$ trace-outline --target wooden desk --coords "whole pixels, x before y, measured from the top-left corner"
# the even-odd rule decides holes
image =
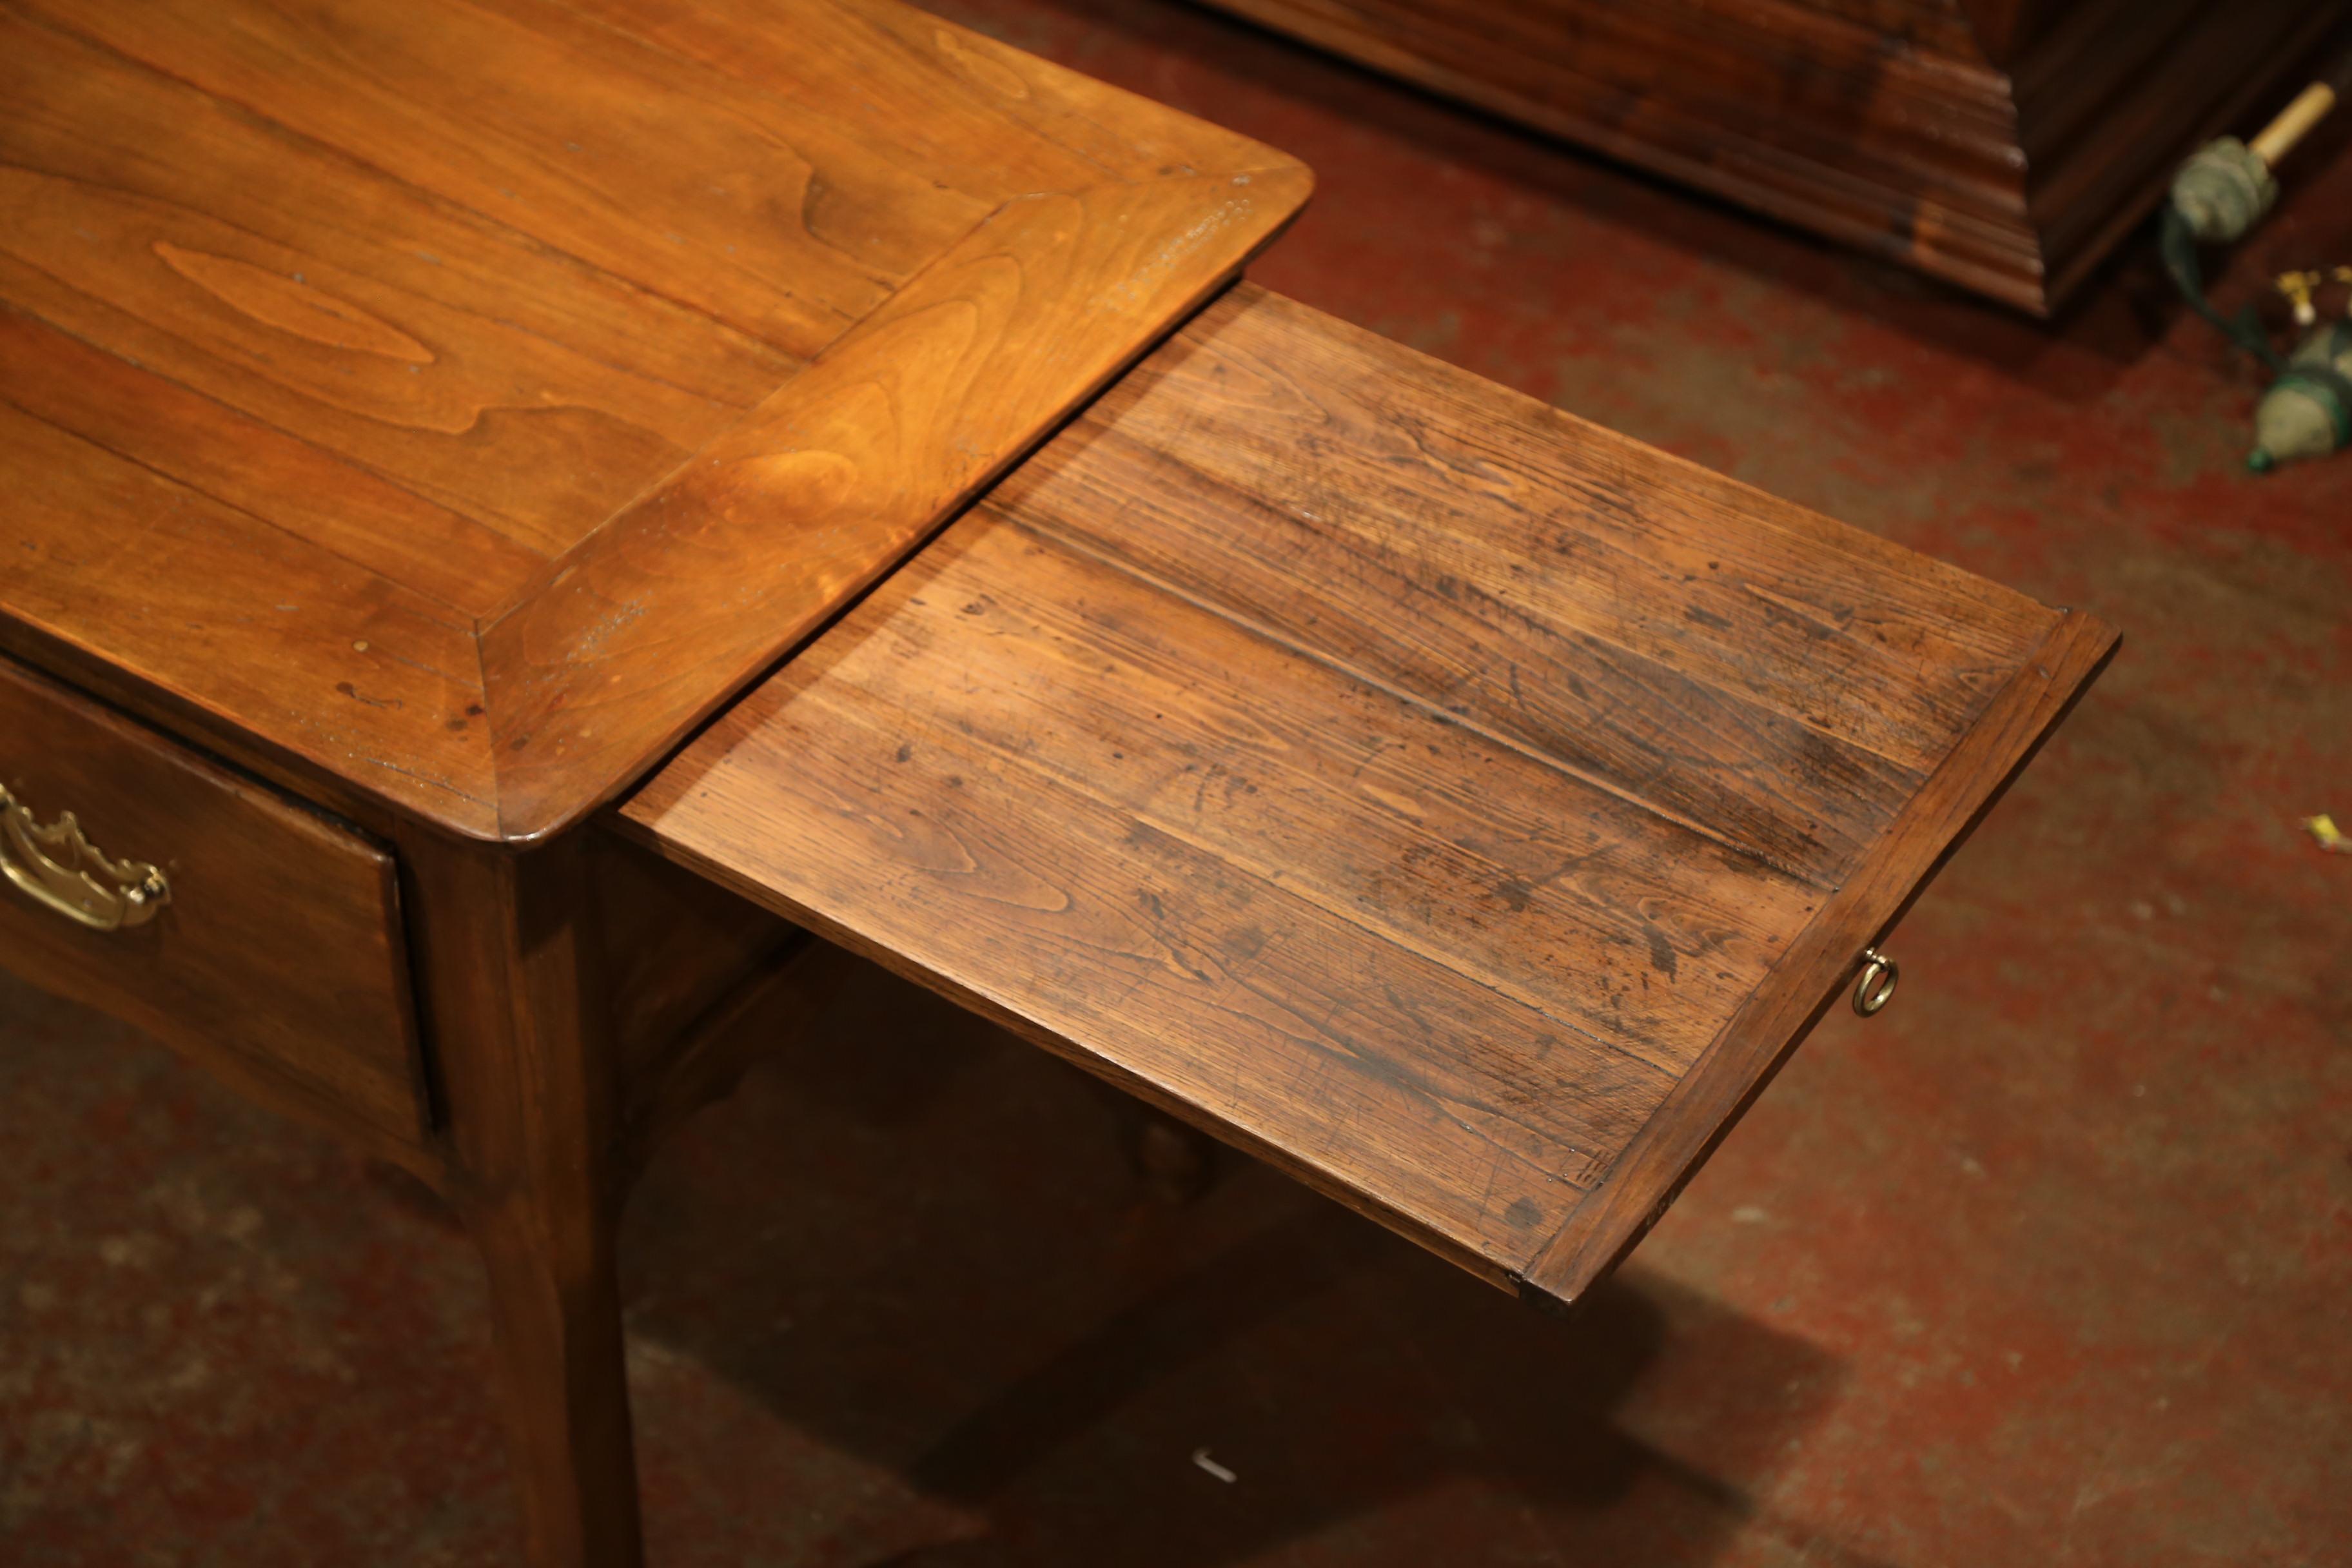
[[[1283,156],[881,0],[34,4],[0,18],[0,464],[9,479],[0,617],[5,952],[30,978],[131,1018],[246,1088],[415,1172],[463,1214],[486,1259],[532,1562],[628,1563],[638,1549],[611,1226],[635,1159],[738,1063],[760,997],[820,984],[825,934],[888,960],[1536,1297],[1570,1300],[1639,1230],[2110,646],[2104,631],[1582,426],[1259,294],[1230,295],[802,656],[769,673],[1223,285],[1305,199],[1307,174]],[[655,773],[701,722],[763,677],[758,693]]]
[[[1308,177],[1282,155],[895,5],[808,0],[34,3],[0,21],[0,466],[9,478],[0,609],[1,777],[33,825],[72,810],[98,852],[160,868],[170,901],[125,904],[97,860],[60,836],[51,900],[0,902],[9,961],[34,979],[128,1016],[263,1096],[333,1126],[436,1185],[465,1213],[488,1260],[535,1562],[627,1561],[637,1535],[609,1244],[624,1161],[711,1072],[698,1020],[723,1021],[744,972],[790,957],[794,932],[581,826],[732,693],[878,575],[1234,273],[1300,205]]]

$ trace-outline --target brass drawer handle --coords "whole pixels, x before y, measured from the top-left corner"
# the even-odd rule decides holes
[[[72,811],[64,812],[51,826],[39,826],[26,805],[0,785],[0,872],[35,900],[86,927],[104,931],[134,927],[149,921],[171,900],[168,880],[158,868],[144,862],[111,860],[86,839]]]
[[[1871,947],[1863,951],[1864,966],[1857,980],[1852,999],[1854,1011],[1864,1017],[1873,1016],[1885,1007],[1893,996],[1899,978],[1899,966],[1894,959]]]

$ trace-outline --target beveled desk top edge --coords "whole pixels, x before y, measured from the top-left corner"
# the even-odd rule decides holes
[[[1307,166],[1267,151],[1265,164],[1021,197],[998,209],[973,235],[646,499],[604,524],[537,595],[478,630],[498,788],[496,838],[520,846],[562,832],[619,795],[708,718],[901,561],[1218,293],[1297,216],[1313,188]],[[1039,355],[1081,358],[1083,372],[1021,406],[1015,418],[943,416],[925,433],[853,426],[841,415],[866,387],[887,386],[894,405],[907,403],[888,362],[901,355],[935,353],[943,339],[965,384],[1012,378]],[[1055,290],[1032,302],[1028,272],[1052,273],[1057,250],[1094,244],[1136,255],[1129,314],[1154,323],[1144,336],[1084,293]],[[709,573],[699,582],[640,573],[633,556],[689,538]],[[811,552],[762,553],[794,530],[850,534]],[[673,664],[688,618],[698,679],[681,689]],[[1160,258],[1204,250],[1219,258],[1215,271],[1185,272]]]
[[[524,142],[489,126],[480,152],[455,153],[466,114],[415,75],[439,29],[427,10],[378,14],[412,58],[346,95],[348,114],[300,29],[238,28],[234,12],[174,16],[148,43],[194,43],[184,72],[119,27],[35,7],[24,19],[41,46],[19,64],[61,92],[40,97],[28,180],[71,184],[41,159],[65,157],[51,142],[143,169],[173,157],[170,142],[132,133],[160,115],[210,116],[245,139],[222,149],[194,135],[185,204],[120,194],[137,221],[44,230],[45,252],[0,246],[0,348],[27,378],[0,402],[8,465],[72,477],[44,491],[22,516],[27,569],[0,594],[0,647],[380,832],[395,820],[465,839],[525,846],[562,833],[628,785],[754,676],[879,576],[1228,281],[1303,204],[1310,175],[1286,155],[889,0],[807,0],[844,18],[839,37],[852,70],[907,65],[888,93],[838,95],[806,110],[824,154],[872,176],[871,220],[888,228],[908,190],[946,192],[936,215],[906,217],[911,261],[866,312],[819,346],[798,344],[795,370],[737,395],[739,414],[670,442],[663,466],[593,506],[572,506],[570,532],[533,558],[507,544],[477,600],[452,599],[447,584],[488,567],[459,550],[419,575],[353,542],[353,531],[447,521],[430,484],[390,485],[343,437],[224,381],[271,361],[278,339],[239,340],[230,352],[184,319],[188,310],[226,310],[238,332],[280,332],[290,354],[395,348],[414,371],[463,363],[468,334],[508,331],[504,304],[436,339],[438,357],[381,320],[394,277],[349,254],[354,235],[409,261],[414,223],[470,224],[528,247],[542,217],[561,229],[596,193],[567,171],[493,191]],[[735,133],[746,96],[803,113],[788,14],[714,0],[700,11],[606,6],[593,24],[565,12],[563,46],[578,51],[582,102],[602,103],[639,68],[675,89],[700,71],[711,88],[684,128]],[[209,176],[253,189],[256,168],[354,158],[390,217],[301,209],[275,238],[218,220],[206,205]],[[404,125],[447,154],[441,164],[371,158]],[[667,297],[663,278],[583,263],[592,283]],[[118,309],[120,279],[172,294],[152,322]],[[142,226],[160,211],[220,238],[154,240]],[[656,215],[606,214],[622,240],[663,239]],[[154,534],[137,552],[86,548],[116,533]],[[77,255],[115,281],[77,289]],[[500,12],[500,36],[552,43]],[[216,353],[193,378],[169,356]]]

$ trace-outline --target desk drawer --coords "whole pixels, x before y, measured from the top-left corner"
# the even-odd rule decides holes
[[[0,661],[0,847],[9,876],[0,886],[0,954],[24,978],[139,1025],[245,1087],[325,1119],[415,1142],[425,1128],[392,858],[360,837],[26,670]],[[142,864],[161,879],[142,893]]]

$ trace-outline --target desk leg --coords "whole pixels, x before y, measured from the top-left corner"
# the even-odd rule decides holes
[[[487,1263],[499,1369],[533,1568],[634,1568],[643,1559],[613,1244],[620,1196],[614,1150],[615,1085],[583,856],[578,837],[521,854],[441,840],[404,844],[430,1042],[444,1097],[453,1193]]]
[[[1108,1081],[1087,1075],[1087,1081],[1097,1091],[1117,1121],[1131,1168],[1152,1199],[1171,1206],[1181,1206],[1200,1199],[1215,1183],[1220,1146],[1215,1139]]]

